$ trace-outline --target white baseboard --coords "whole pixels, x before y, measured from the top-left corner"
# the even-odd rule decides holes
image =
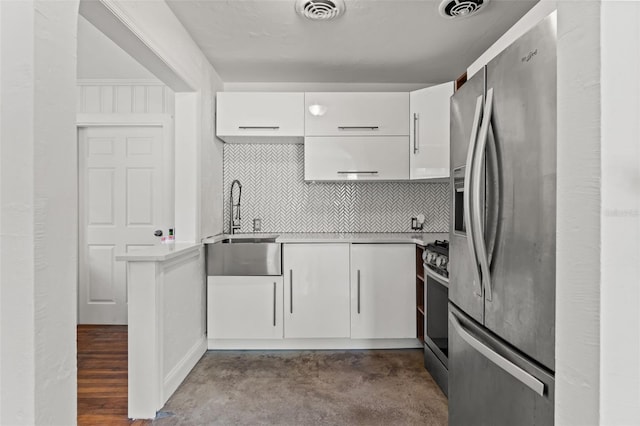
[[[206,351],[207,349],[207,341],[206,336],[202,336],[192,347],[186,354],[171,370],[164,378],[163,389],[162,405],[164,405],[191,371]]]
[[[423,346],[417,338],[408,338],[406,339],[279,339],[275,340],[263,339],[208,339],[208,349],[213,350],[334,350],[357,349],[389,349],[422,348]]]

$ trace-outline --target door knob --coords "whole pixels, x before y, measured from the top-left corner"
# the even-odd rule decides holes
[[[154,232],[154,236],[159,237],[161,237],[163,235],[163,231],[161,230],[155,230]]]

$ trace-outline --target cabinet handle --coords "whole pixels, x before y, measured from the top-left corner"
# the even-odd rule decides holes
[[[277,290],[276,292],[277,286],[275,281],[273,284],[273,325],[275,328],[276,324],[276,308]]]
[[[293,311],[293,272],[290,268],[290,312],[292,315]]]
[[[237,127],[241,130],[277,130],[281,127],[277,126],[239,126]]]
[[[376,171],[337,171],[338,174],[377,174],[380,172]]]
[[[343,131],[346,130],[370,130],[374,131],[379,129],[379,126],[338,126],[338,129]]]
[[[414,126],[413,133],[414,139],[413,150],[414,154],[418,153],[419,149],[418,139],[419,115],[418,113],[414,113],[413,116],[413,120]]]
[[[361,282],[361,274],[360,270],[357,270],[357,313],[360,314],[361,306],[361,299],[360,295],[361,291],[360,292]]]

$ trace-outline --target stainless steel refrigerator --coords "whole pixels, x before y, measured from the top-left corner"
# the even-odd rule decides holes
[[[555,12],[515,42],[460,88],[451,99],[451,152],[452,200],[449,262],[449,419],[451,425],[553,425],[554,408],[556,153],[556,16]]]

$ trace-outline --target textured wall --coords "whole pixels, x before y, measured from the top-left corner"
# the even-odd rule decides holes
[[[600,129],[600,66],[600,2],[560,1],[558,5],[558,85],[557,182],[556,359],[555,423],[559,425],[600,425],[599,399],[600,379],[600,213],[601,140]]]
[[[304,183],[303,145],[224,144],[224,230],[228,233],[229,207],[229,188],[234,178],[242,182],[241,223],[241,232],[252,232],[252,218],[262,218],[262,232],[410,232],[411,218],[422,212],[426,217],[425,232],[447,232],[449,213],[449,184],[441,183],[382,182],[378,183]]]
[[[1,98],[0,123],[0,260],[0,425],[72,425],[76,423],[76,376],[77,176],[77,152],[75,118],[75,86],[76,30],[78,1],[0,1],[1,18],[0,29]]]
[[[640,300],[640,175],[640,90],[640,83],[636,77],[620,85],[620,75],[637,76],[640,72],[640,2],[603,2],[601,8],[600,32],[601,54],[601,189],[600,236],[601,240],[600,263],[600,424],[607,425],[639,424],[640,418]]]

